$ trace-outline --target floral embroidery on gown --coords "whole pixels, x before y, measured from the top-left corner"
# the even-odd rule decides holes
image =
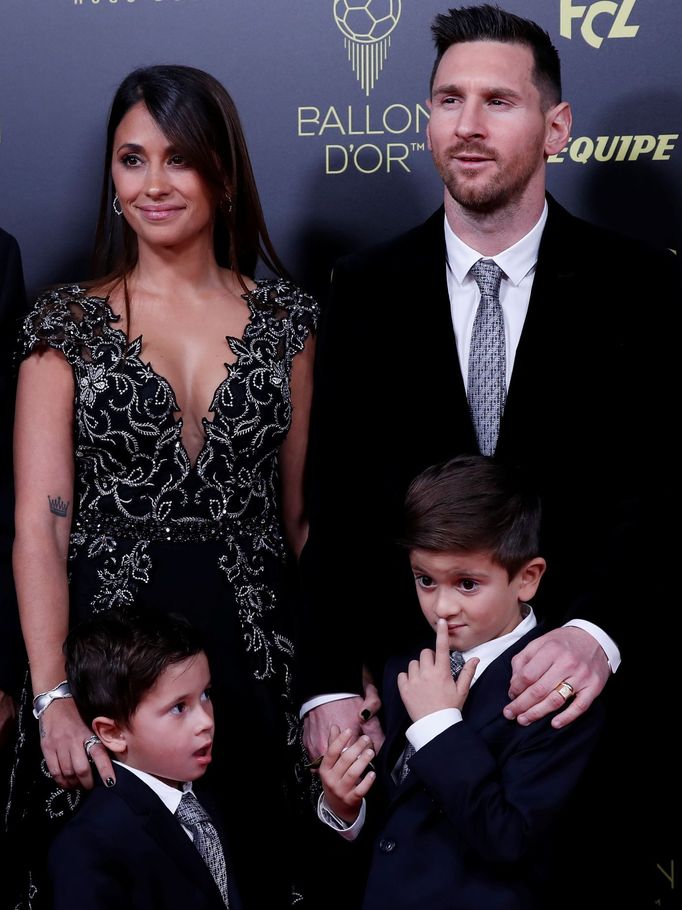
[[[225,731],[246,723],[252,749],[274,750],[296,774],[300,744],[298,716],[292,702],[292,572],[282,533],[278,462],[279,449],[290,427],[292,410],[289,385],[293,359],[315,327],[319,308],[314,300],[285,279],[262,280],[244,297],[250,313],[242,338],[225,338],[234,357],[210,404],[211,419],[203,418],[204,442],[193,464],[181,439],[183,423],[171,385],[144,360],[144,338],[127,339],[105,298],[91,296],[79,285],[60,287],[41,296],[24,322],[23,356],[45,345],[61,351],[73,369],[75,385],[75,486],[69,558],[70,621],[116,606],[148,604],[183,613],[203,630],[212,670],[218,737],[223,726],[223,748],[216,754],[224,773],[237,774]],[[26,816],[28,795],[40,779],[41,809],[51,820],[69,816],[82,794],[63,791],[52,782],[42,761],[42,774],[28,766],[40,762],[28,691],[22,705],[16,765],[12,776],[8,819]],[[254,792],[249,793],[249,811],[252,815]]]

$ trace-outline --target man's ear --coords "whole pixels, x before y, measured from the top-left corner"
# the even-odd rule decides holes
[[[568,144],[571,135],[572,119],[572,112],[569,102],[562,102],[546,111],[546,133],[544,150],[546,157],[557,154]]]
[[[538,557],[531,560],[524,565],[520,571],[520,583],[518,595],[519,599],[523,601],[531,600],[535,594],[546,568],[546,562],[542,557]]]
[[[93,720],[91,725],[94,733],[97,735],[105,747],[110,751],[117,754],[124,754],[128,747],[126,735],[128,731],[120,723],[104,716],[98,716]]]

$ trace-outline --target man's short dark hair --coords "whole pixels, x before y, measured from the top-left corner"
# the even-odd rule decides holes
[[[73,628],[65,641],[66,673],[75,702],[85,723],[89,725],[96,716],[106,716],[126,726],[146,693],[152,689],[161,673],[170,666],[201,653],[203,646],[199,633],[184,617],[151,609],[136,611],[114,609],[94,615]]]
[[[548,33],[533,21],[517,16],[491,4],[451,9],[447,14],[437,14],[431,26],[437,54],[431,75],[430,88],[432,92],[436,72],[444,54],[453,44],[481,41],[490,41],[525,45],[531,50],[534,60],[533,80],[539,91],[545,109],[559,103],[562,97],[560,59]]]
[[[541,509],[539,495],[521,470],[484,456],[459,456],[446,463],[427,468],[411,483],[406,496],[401,544],[409,549],[421,549],[440,552],[471,552],[488,553],[493,561],[506,570],[509,578],[513,578],[525,563],[539,555]]]

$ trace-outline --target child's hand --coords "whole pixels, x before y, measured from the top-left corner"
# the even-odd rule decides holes
[[[364,735],[360,737],[351,745],[349,744],[354,734],[349,728],[340,733],[338,725],[331,725],[328,748],[319,767],[319,773],[324,789],[326,802],[333,813],[350,825],[357,819],[363,799],[374,782],[376,775],[374,771],[370,771],[362,777],[375,753],[373,749],[369,748],[370,738]]]
[[[465,703],[478,661],[477,657],[468,660],[455,681],[452,676],[450,664],[449,640],[446,620],[440,618],[437,623],[436,644],[435,653],[428,649],[422,651],[419,660],[411,660],[407,671],[398,675],[398,686],[402,700],[413,722],[439,710],[447,708],[461,708]]]

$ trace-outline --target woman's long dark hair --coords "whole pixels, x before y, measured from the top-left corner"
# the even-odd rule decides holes
[[[214,250],[218,264],[233,269],[245,290],[244,276],[253,276],[259,257],[269,269],[279,275],[287,274],[270,241],[240,120],[232,98],[222,85],[210,75],[196,68],[172,65],[159,65],[136,69],[124,79],[114,96],[109,117],[100,208],[95,243],[93,270],[98,284],[123,281],[127,316],[129,307],[126,278],[137,263],[138,254],[137,237],[124,218],[113,213],[112,204],[115,191],[111,174],[114,134],[125,115],[136,103],[143,102],[158,127],[174,147],[215,191],[217,201],[214,229]]]

